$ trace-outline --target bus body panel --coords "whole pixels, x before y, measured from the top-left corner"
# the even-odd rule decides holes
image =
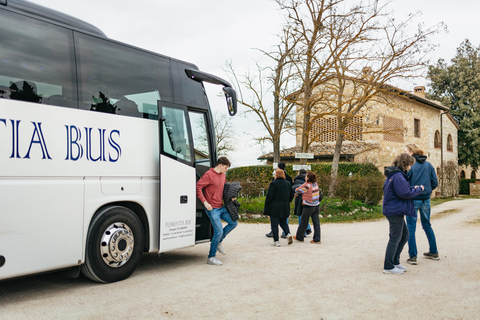
[[[0,177],[11,176],[58,176],[95,176],[114,177],[123,176],[127,177],[158,176],[159,139],[157,122],[151,120],[69,108],[60,108],[55,106],[41,105],[20,101],[0,99]]]
[[[83,178],[75,177],[62,178],[30,177],[15,178],[11,177],[0,177],[0,201],[2,209],[0,211],[0,254],[5,257],[5,264],[0,270],[0,279],[42,272],[77,265],[81,262],[83,254],[82,232],[83,226],[83,199],[84,185]]]

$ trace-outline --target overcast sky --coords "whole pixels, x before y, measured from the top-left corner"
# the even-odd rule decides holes
[[[247,68],[254,69],[255,62],[261,59],[261,54],[254,48],[269,50],[276,42],[283,19],[276,3],[272,0],[141,0],[85,0],[77,1],[55,0],[29,0],[71,15],[88,22],[99,28],[110,38],[172,57],[194,63],[203,71],[228,79],[224,71],[225,61],[232,61],[238,74],[242,74]],[[442,58],[448,61],[455,55],[456,49],[464,39],[468,38],[475,46],[480,45],[479,19],[480,0],[393,0],[390,6],[400,20],[410,12],[422,11],[421,19],[427,26],[442,22],[447,25],[448,32],[433,37],[432,42],[439,45],[432,57],[432,61]],[[272,146],[267,144],[262,148],[253,141],[251,137],[265,134],[257,120],[252,114],[248,117],[238,115],[231,120],[234,126],[237,150],[229,155],[234,166],[259,164],[257,157],[272,150]],[[206,85],[212,109],[220,113],[227,113],[225,101],[217,96],[221,91],[221,87]],[[291,147],[295,145],[294,136],[282,136],[281,148]],[[426,79],[418,79],[408,87],[402,87],[406,90],[412,90],[415,85],[427,85]],[[348,0],[351,4],[356,1]]]

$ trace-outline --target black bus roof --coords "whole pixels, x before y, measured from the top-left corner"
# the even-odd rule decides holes
[[[52,9],[31,2],[26,0],[0,0],[0,5],[6,3],[7,7],[15,10],[20,12],[24,12],[32,15],[41,17],[78,29],[83,30],[101,37],[107,38],[107,36],[98,28],[91,24],[74,17]]]

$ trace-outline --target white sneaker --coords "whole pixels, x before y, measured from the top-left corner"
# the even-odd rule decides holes
[[[293,242],[293,236],[290,234],[287,235],[288,245],[291,245]]]
[[[223,265],[223,263],[215,257],[210,257],[209,259],[208,257],[207,264],[219,266]]]
[[[274,241],[275,242],[271,245],[273,246],[278,247],[282,246],[281,245],[279,241]]]
[[[217,251],[223,255],[226,255],[226,252],[223,248],[220,242],[217,247]]]
[[[407,270],[408,269],[404,266],[400,264],[396,265],[394,267],[404,271],[405,273]]]
[[[383,273],[388,274],[403,274],[404,272],[404,270],[394,267],[393,269],[385,269],[384,268]]]

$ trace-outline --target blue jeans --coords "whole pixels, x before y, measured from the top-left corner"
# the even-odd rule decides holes
[[[211,221],[214,230],[214,234],[212,238],[211,243],[210,249],[208,257],[215,257],[219,243],[221,243],[226,236],[238,225],[238,222],[233,220],[228,212],[225,207],[220,208],[214,208],[210,211],[206,210],[206,212]],[[223,228],[221,220],[227,221],[227,225]]]
[[[404,247],[408,240],[409,234],[403,215],[396,215],[392,216],[385,216],[389,222],[389,241],[386,249],[384,265],[384,270],[390,270],[394,268],[394,266],[400,264],[400,255]]]
[[[424,200],[414,200],[415,211],[417,212],[420,217],[423,230],[424,230],[428,240],[429,244],[429,253],[438,253],[436,243],[436,239],[430,221],[431,206],[430,205],[430,199],[426,199]],[[417,221],[417,217],[407,216],[406,219],[409,232],[410,235],[408,240],[409,250],[409,257],[417,257],[417,250],[415,234]]]

